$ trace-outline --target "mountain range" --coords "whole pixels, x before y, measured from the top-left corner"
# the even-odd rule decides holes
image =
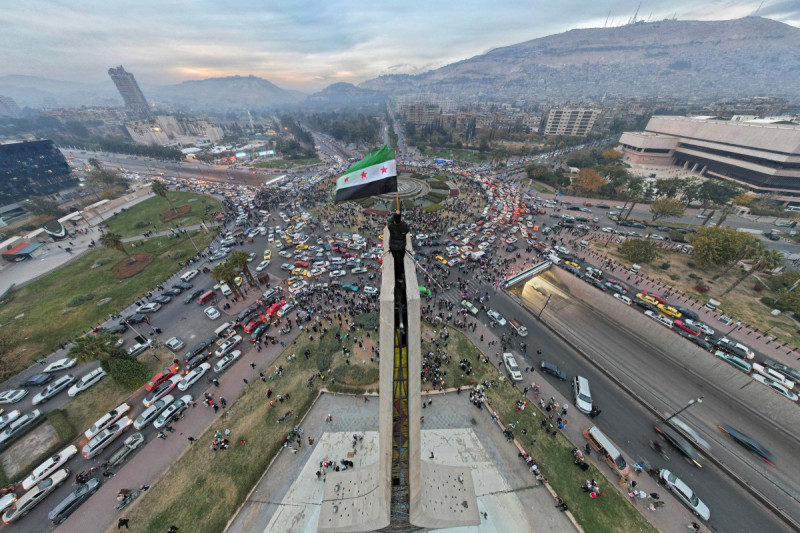
[[[397,96],[416,93],[432,93],[456,99],[526,99],[533,102],[559,103],[571,100],[661,96],[678,98],[685,101],[765,95],[793,98],[800,97],[800,29],[770,19],[751,17],[724,21],[677,21],[640,22],[613,28],[577,29],[501,48],[417,75],[386,75],[362,82],[358,87],[340,82],[310,96],[281,88],[264,79],[253,76],[237,76],[188,81],[164,86],[139,83],[148,101],[197,112],[263,109],[281,105],[342,106],[380,102],[388,95]],[[70,82],[33,76],[0,76],[0,95],[13,97],[20,107],[120,106],[122,101],[110,79],[97,82]]]

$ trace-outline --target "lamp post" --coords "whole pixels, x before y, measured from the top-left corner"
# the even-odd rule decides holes
[[[548,295],[547,299],[543,307],[539,313],[537,318],[541,318],[543,312],[549,303],[551,299],[551,295]]]
[[[702,403],[703,396],[698,397],[700,398],[694,399],[689,401],[688,404],[670,416],[665,419],[665,423],[668,423],[672,419],[693,405],[697,403]]]

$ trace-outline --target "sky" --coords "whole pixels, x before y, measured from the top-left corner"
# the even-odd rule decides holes
[[[138,0],[6,0],[0,3],[0,75],[28,75],[54,79],[91,81],[108,80],[107,68],[121,64],[142,83],[162,85],[193,79],[238,75],[263,77],[283,88],[312,92],[336,82],[357,83],[384,74],[416,74],[501,47],[577,28],[612,26],[628,23],[640,4],[639,0],[410,0]],[[731,1],[725,0],[642,0],[637,19],[724,20],[756,14],[800,27],[800,0]]]

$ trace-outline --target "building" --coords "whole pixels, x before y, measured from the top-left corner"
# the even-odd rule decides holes
[[[122,66],[108,69],[109,76],[115,84],[127,107],[136,114],[145,115],[149,114],[149,107],[147,102],[132,73],[126,72]]]
[[[6,96],[0,95],[0,116],[17,117],[20,113],[20,109],[14,99]]]
[[[132,140],[138,144],[168,146],[191,145],[199,143],[215,143],[223,138],[223,129],[205,121],[179,117],[160,115],[145,120],[130,122],[125,127]]]
[[[405,118],[405,123],[413,124],[416,126],[430,126],[436,121],[440,111],[439,106],[435,104],[419,103],[411,103],[402,105],[401,110]]]
[[[624,132],[619,140],[624,159],[632,164],[651,165],[675,165],[698,173],[702,176],[732,181],[753,192],[777,194],[780,199],[797,201],[800,196],[800,125],[790,124],[781,119],[766,120],[762,119],[730,121],[713,117],[653,116],[643,132]]]
[[[549,110],[546,115],[546,119],[542,121],[542,129],[540,133],[548,135],[586,136],[591,132],[599,113],[598,109],[580,108],[554,108]]]
[[[56,193],[63,189],[78,186],[78,178],[71,174],[69,166],[63,154],[59,151],[51,140],[38,140],[0,145],[0,205],[5,205],[26,199],[31,196],[44,196]]]

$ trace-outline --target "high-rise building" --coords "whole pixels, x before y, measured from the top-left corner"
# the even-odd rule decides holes
[[[65,158],[51,140],[39,140],[4,144],[0,145],[0,205],[5,205],[34,196],[44,196],[78,185],[78,178],[72,174],[69,166]]]
[[[126,72],[122,66],[108,69],[109,75],[116,86],[128,108],[137,113],[147,115],[149,112],[149,107],[147,102],[132,73]]]
[[[541,133],[548,135],[585,136],[590,133],[599,114],[599,110],[595,109],[579,108],[554,108],[549,110],[546,117],[542,124],[543,126]]]

